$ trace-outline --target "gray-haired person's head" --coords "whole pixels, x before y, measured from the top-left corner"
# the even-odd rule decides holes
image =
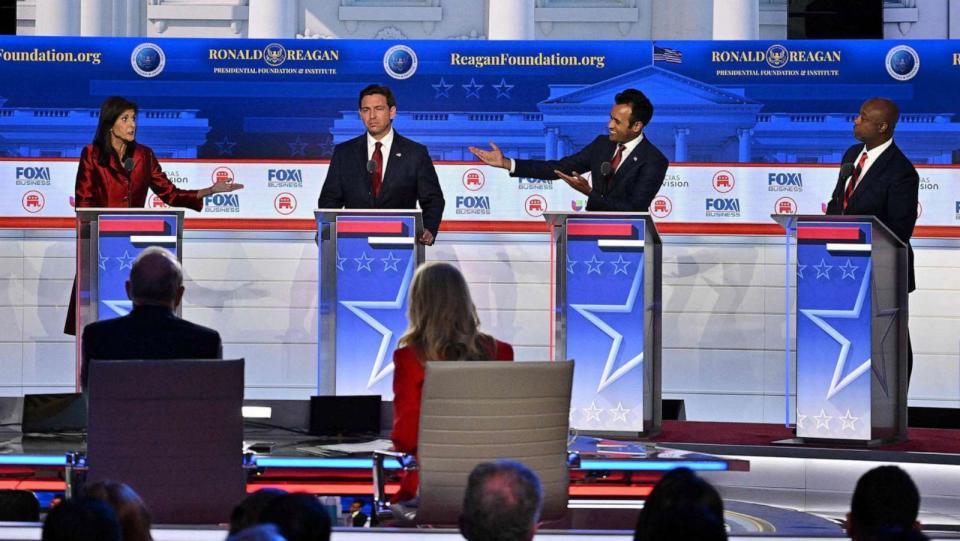
[[[126,284],[128,296],[135,306],[142,305],[151,305],[168,306],[173,310],[179,305],[183,292],[183,277],[181,265],[171,252],[161,247],[149,247],[139,254],[133,263],[129,279]]]

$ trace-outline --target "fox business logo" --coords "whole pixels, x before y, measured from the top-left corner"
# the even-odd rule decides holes
[[[268,169],[268,187],[273,188],[301,188],[303,184],[302,169]]]
[[[705,216],[710,217],[740,217],[741,211],[740,202],[738,198],[707,198],[705,201]]]
[[[780,69],[791,63],[841,63],[842,55],[840,50],[790,50],[779,44],[773,44],[765,50],[716,50],[711,52],[711,61],[715,63],[757,63],[764,62],[772,68]]]
[[[535,190],[540,191],[549,190],[553,190],[553,181],[532,178],[520,177],[518,180],[518,190]]]
[[[462,184],[467,190],[474,191],[478,191],[482,189],[485,184],[485,175],[478,169],[473,168],[466,170],[462,177]]]
[[[238,194],[230,193],[215,193],[204,198],[204,213],[240,213],[240,202]]]
[[[487,215],[491,214],[490,200],[489,196],[456,196],[456,214],[461,215],[467,214],[474,215]]]
[[[798,172],[796,173],[768,173],[768,191],[773,192],[803,192],[802,174]]]
[[[31,167],[16,167],[15,173],[16,185],[21,186],[47,186],[51,185],[51,176],[49,167]]]

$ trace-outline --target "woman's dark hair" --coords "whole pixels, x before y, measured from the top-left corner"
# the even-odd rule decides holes
[[[98,124],[93,143],[99,150],[98,164],[108,166],[111,153],[115,153],[111,144],[110,131],[118,118],[126,111],[131,109],[137,114],[138,108],[136,104],[120,96],[111,96],[104,101],[101,106]],[[121,163],[126,157],[132,154],[135,145],[127,145],[126,156],[117,156]]]
[[[687,468],[676,468],[665,475],[657,484],[652,491],[639,515],[634,535],[634,541],[646,541],[653,539],[652,534],[653,525],[664,512],[681,508],[695,507],[701,510],[706,515],[711,516],[722,524],[723,518],[723,505],[722,500],[714,487]]]

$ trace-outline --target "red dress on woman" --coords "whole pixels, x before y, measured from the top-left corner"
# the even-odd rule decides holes
[[[163,171],[154,153],[149,147],[134,143],[129,143],[126,156],[133,160],[133,168],[128,172],[114,153],[110,153],[108,165],[99,164],[101,152],[98,146],[89,144],[81,152],[75,186],[75,208],[144,208],[148,187],[166,204],[175,207],[184,207],[198,211],[202,210],[203,202],[195,190],[181,190],[172,183]],[[64,334],[75,335],[76,285],[72,291],[64,330]]]
[[[416,454],[422,391],[425,373],[424,367],[419,360],[419,352],[410,346],[396,349],[393,355],[394,373],[393,387],[394,393],[394,420],[391,438],[395,449],[405,453]],[[419,482],[417,472],[412,470],[402,476],[400,489],[390,500],[394,502],[409,500],[416,496]],[[495,339],[495,353],[492,360],[513,360],[513,350],[510,344]]]

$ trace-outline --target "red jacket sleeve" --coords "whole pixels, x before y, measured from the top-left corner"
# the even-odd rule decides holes
[[[394,422],[391,439],[396,450],[407,453],[415,453],[417,448],[420,408],[424,375],[423,369],[417,360],[415,352],[408,348],[402,348],[395,351],[393,356],[394,368],[393,388],[394,392]]]
[[[197,211],[201,211],[203,207],[203,202],[201,198],[197,197],[197,190],[182,190],[177,188],[169,179],[163,171],[154,153],[149,150],[149,180],[151,190],[162,200],[168,205],[175,207],[180,207],[189,208]]]
[[[95,162],[88,147],[84,147],[81,152],[76,179],[75,188],[75,208],[86,208],[99,206],[103,203],[98,203],[94,179],[96,172]]]
[[[496,349],[495,360],[507,360],[511,361],[514,360],[514,353],[511,345],[507,343],[496,340]]]

